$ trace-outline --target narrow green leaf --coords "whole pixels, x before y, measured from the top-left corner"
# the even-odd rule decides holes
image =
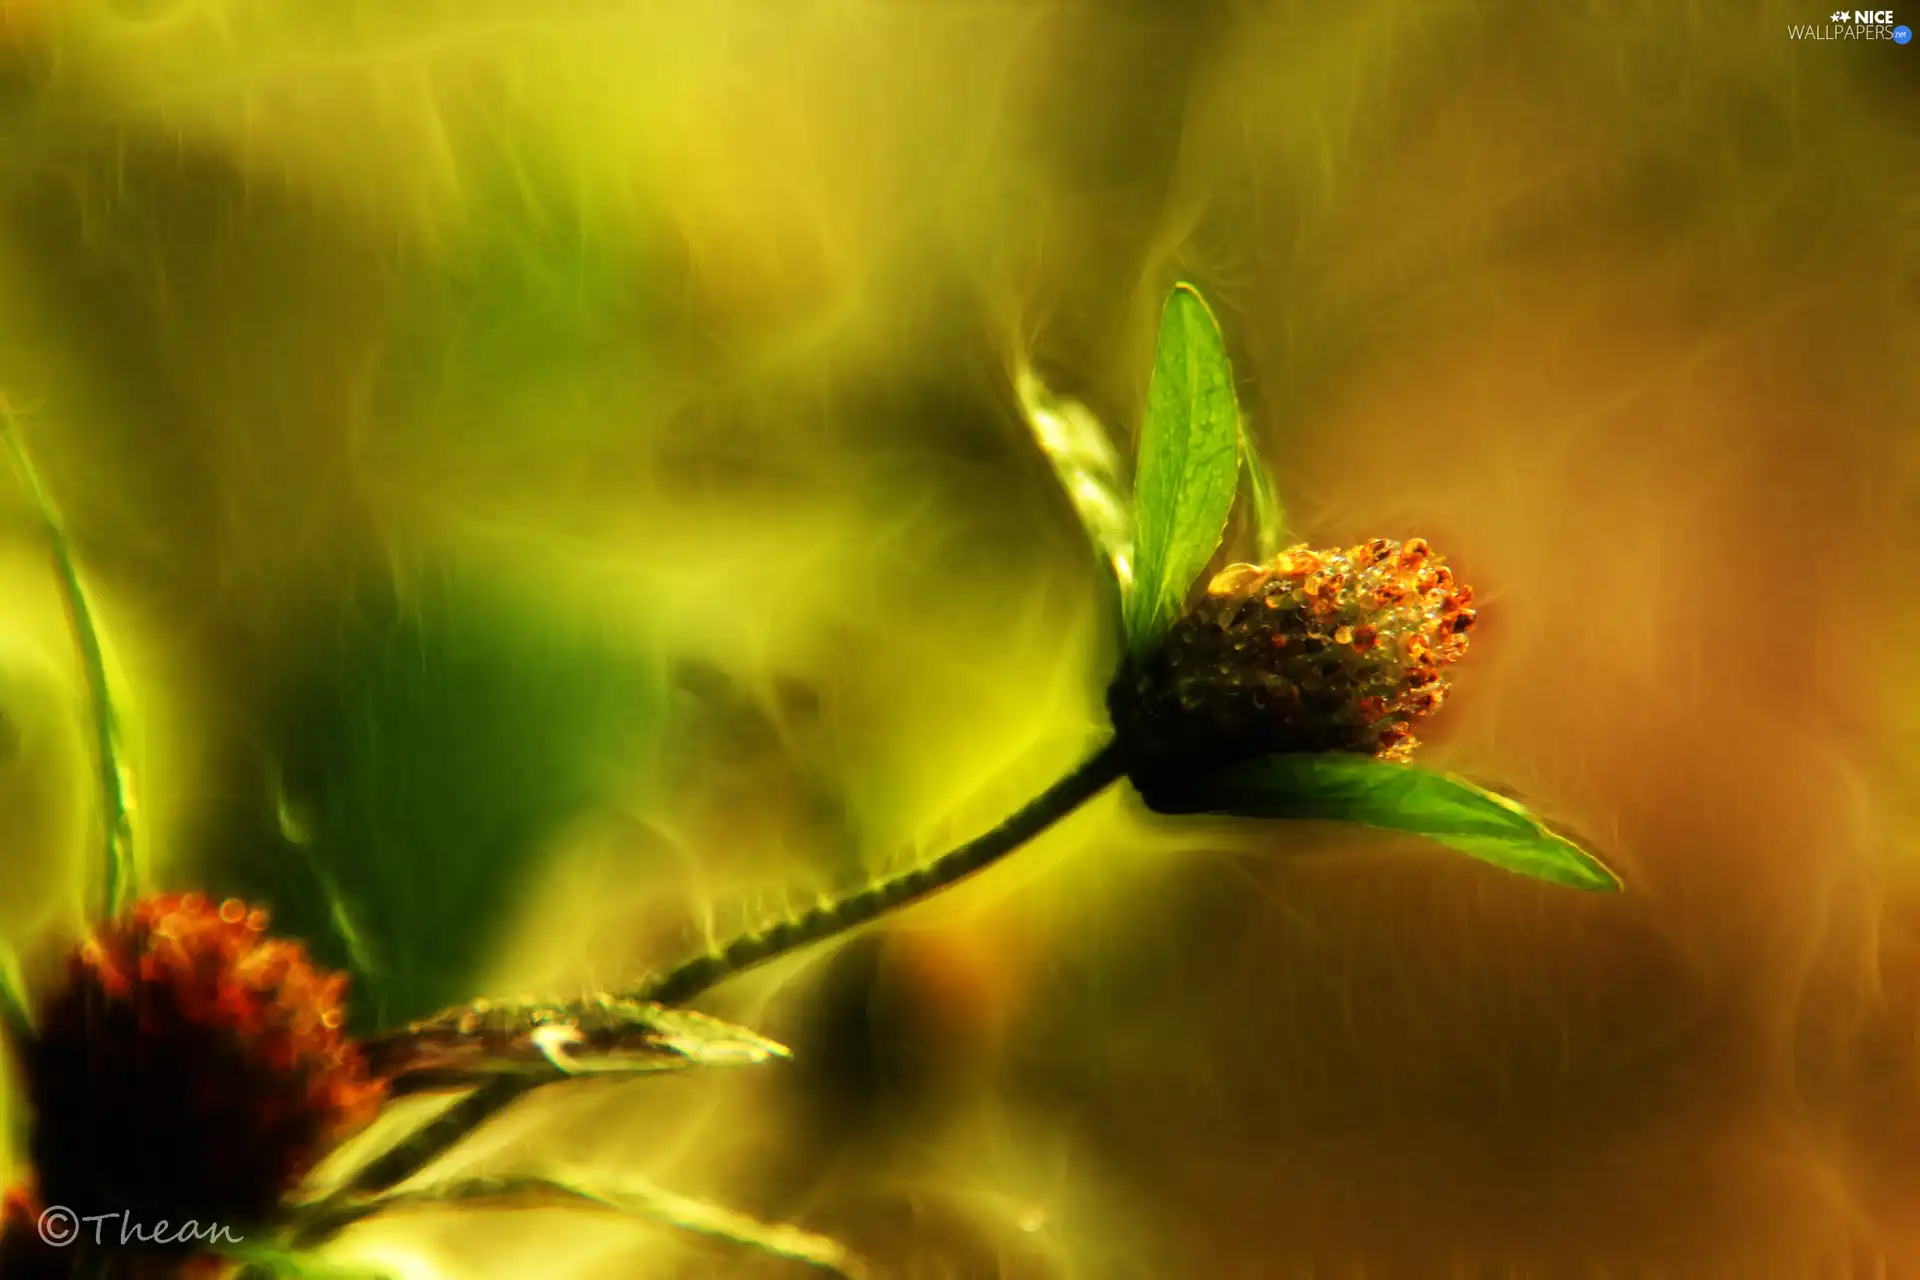
[[[577,1001],[537,1003],[483,1001],[455,1007],[402,1029],[368,1038],[362,1042],[373,1072],[388,1081],[394,1095],[473,1088],[494,1077],[508,1075],[539,1077],[632,1076],[707,1067],[757,1065],[792,1057],[788,1048],[745,1028],[696,1012],[603,993]]]
[[[66,601],[69,625],[87,686],[95,736],[95,763],[98,773],[105,838],[105,916],[114,918],[140,890],[140,873],[136,858],[134,821],[129,797],[131,776],[120,751],[121,722],[108,670],[103,636],[68,533],[20,438],[11,406],[0,395],[0,436],[39,518]]]
[[[1015,388],[1027,426],[1052,467],[1090,540],[1109,566],[1123,597],[1131,583],[1135,531],[1130,491],[1118,456],[1104,428],[1084,404],[1054,396],[1031,372],[1023,369],[1017,375]]]
[[[1129,647],[1136,653],[1151,647],[1178,616],[1188,591],[1219,545],[1233,503],[1238,473],[1240,432],[1232,374],[1217,322],[1195,288],[1184,283],[1174,288],[1164,310],[1139,446],[1135,499],[1136,543],[1134,586],[1126,601],[1124,620]]]
[[[324,1238],[356,1222],[397,1212],[466,1208],[506,1210],[557,1207],[643,1216],[688,1231],[737,1244],[774,1258],[806,1264],[830,1275],[850,1280],[869,1274],[863,1261],[837,1241],[788,1224],[763,1221],[709,1202],[682,1197],[637,1180],[626,1180],[617,1188],[592,1186],[561,1178],[538,1176],[478,1176],[456,1179],[345,1205],[321,1204],[295,1227],[302,1238]]]
[[[1278,496],[1276,483],[1250,426],[1243,419],[1241,442],[1254,521],[1257,561],[1263,563],[1272,559],[1287,543],[1285,513]]]
[[[0,940],[0,1031],[4,1031],[5,1039],[17,1047],[23,1047],[32,1042],[35,1036],[31,1005],[15,953],[4,940]]]
[[[1196,783],[1156,791],[1146,802],[1157,812],[1172,814],[1208,813],[1257,818],[1324,820],[1417,834],[1517,874],[1580,889],[1610,892],[1620,889],[1620,879],[1595,857],[1548,829],[1519,804],[1453,776],[1356,755],[1270,755]]]

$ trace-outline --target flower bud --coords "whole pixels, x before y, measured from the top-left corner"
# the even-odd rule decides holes
[[[1268,754],[1347,752],[1404,760],[1416,745],[1412,726],[1440,706],[1447,690],[1443,670],[1463,655],[1474,620],[1470,588],[1457,584],[1441,557],[1418,538],[1402,543],[1381,539],[1344,551],[1293,547],[1265,565],[1233,564],[1212,579],[1199,603],[1171,629],[1157,649],[1127,667],[1109,690],[1109,705],[1134,781],[1169,781]]]

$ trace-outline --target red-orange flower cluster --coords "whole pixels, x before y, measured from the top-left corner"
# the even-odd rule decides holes
[[[136,1221],[218,1223],[237,1233],[271,1218],[284,1193],[334,1144],[372,1117],[385,1086],[369,1076],[362,1054],[343,1029],[346,976],[316,969],[300,943],[267,936],[267,914],[233,898],[218,904],[192,893],[149,898],[101,928],[69,957],[65,983],[42,1008],[37,1041],[22,1054],[32,1114],[31,1151],[41,1203],[68,1206],[75,1214],[121,1213]]]
[[[1470,588],[1455,582],[1451,571],[1422,538],[1401,543],[1380,539],[1343,551],[1294,547],[1265,565],[1235,564],[1217,575],[1196,607],[1176,624],[1158,650],[1125,672],[1109,692],[1110,709],[1137,773],[1212,767],[1268,753],[1353,752],[1404,760],[1416,745],[1412,725],[1441,706],[1447,691],[1443,669],[1463,656],[1474,621]]]

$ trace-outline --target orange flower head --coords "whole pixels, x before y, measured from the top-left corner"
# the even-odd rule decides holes
[[[77,1214],[123,1213],[136,1221],[218,1223],[241,1235],[248,1225],[269,1221],[282,1197],[333,1145],[369,1120],[382,1101],[384,1085],[370,1076],[358,1045],[345,1034],[343,1000],[347,977],[315,968],[300,943],[267,935],[267,914],[233,898],[219,904],[189,892],[151,897],[100,928],[68,957],[64,983],[42,1007],[38,1040],[22,1052],[25,1084],[32,1110],[31,1152],[40,1203],[65,1206]]]
[[[1195,608],[1176,624],[1156,651],[1130,666],[1109,690],[1109,706],[1136,780],[1216,768],[1266,754],[1352,752],[1402,761],[1414,748],[1413,725],[1439,708],[1446,694],[1445,668],[1464,655],[1475,618],[1471,589],[1457,583],[1441,557],[1417,537],[1403,543],[1380,539],[1343,551],[1293,547],[1265,565],[1233,564],[1216,576]]]

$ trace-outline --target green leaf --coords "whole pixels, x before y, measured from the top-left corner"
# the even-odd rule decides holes
[[[282,772],[257,829],[240,832],[215,869],[217,887],[269,906],[276,931],[307,939],[318,961],[354,974],[353,1025],[357,1033],[399,1025],[473,998],[487,979],[487,966],[565,827],[596,807],[626,802],[656,740],[665,702],[657,665],[644,653],[607,639],[540,596],[494,589],[443,574],[403,602],[389,589],[342,610],[347,619],[295,668],[270,710],[264,745]]]
[[[361,1042],[373,1071],[389,1082],[392,1095],[474,1088],[497,1076],[549,1077],[632,1076],[722,1066],[750,1066],[791,1058],[788,1048],[745,1028],[696,1012],[603,993],[576,1001],[548,1003],[482,1002],[452,1008],[434,1017]]]
[[[105,844],[105,917],[115,917],[141,891],[132,812],[128,799],[130,775],[120,751],[121,722],[108,669],[104,639],[70,537],[19,435],[11,405],[0,395],[0,435],[40,522],[66,601],[69,624],[82,671],[86,680],[95,738],[95,765],[98,772]]]
[[[1146,801],[1155,811],[1170,814],[1210,813],[1243,817],[1332,821],[1421,835],[1473,857],[1521,875],[1585,890],[1618,891],[1621,880],[1595,857],[1551,831],[1519,804],[1453,776],[1356,755],[1270,755],[1197,782],[1156,790]]]
[[[1287,545],[1287,534],[1284,510],[1280,502],[1275,481],[1249,425],[1243,419],[1241,441],[1254,520],[1257,562],[1266,563]]]
[[[1015,388],[1028,429],[1048,460],[1088,536],[1109,567],[1123,596],[1131,584],[1135,529],[1131,497],[1118,454],[1100,423],[1083,403],[1054,396],[1029,370],[1018,372]]]
[[[1164,308],[1139,447],[1135,499],[1137,539],[1133,588],[1125,603],[1124,620],[1128,645],[1136,654],[1150,648],[1177,618],[1194,581],[1217,549],[1233,504],[1238,474],[1240,431],[1232,375],[1217,322],[1196,289],[1184,283],[1174,288]]]
[[[295,1223],[300,1238],[324,1239],[357,1222],[394,1213],[425,1210],[566,1208],[645,1217],[678,1228],[758,1251],[767,1257],[801,1263],[844,1280],[858,1280],[870,1274],[864,1261],[834,1239],[785,1223],[764,1221],[712,1203],[683,1197],[638,1180],[626,1180],[619,1187],[597,1186],[555,1177],[530,1175],[465,1177],[338,1206],[324,1202]]]

